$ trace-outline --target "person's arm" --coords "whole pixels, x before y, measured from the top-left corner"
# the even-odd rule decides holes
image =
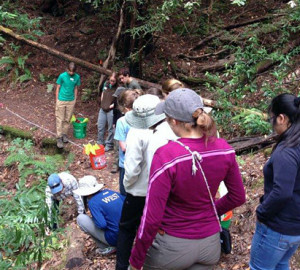
[[[56,91],[56,102],[58,99],[58,97],[61,85],[57,84]]]
[[[52,213],[53,200],[53,196],[51,192],[51,190],[49,186],[47,186],[45,190],[45,202],[48,207],[48,221],[51,221]]]
[[[147,194],[145,207],[139,228],[136,237],[136,242],[134,247],[132,250],[130,258],[130,263],[133,267],[137,269],[141,269],[144,263],[146,256],[146,254],[153,241],[161,223],[164,213],[166,204],[171,190],[172,176],[167,166],[163,166],[164,162],[161,160],[159,155],[155,154],[153,160],[151,167],[150,173],[151,177],[149,180],[149,185]]]
[[[126,143],[126,150],[124,163],[125,173],[123,182],[125,187],[125,189],[132,185],[137,181],[142,169],[141,167],[141,163],[143,160],[143,144],[141,139],[137,136],[136,135],[135,129],[131,129],[128,134],[127,136]]]
[[[63,83],[63,74],[60,74],[58,78],[57,77],[56,85],[57,83],[56,92],[56,102],[58,99],[59,93],[61,86]]]
[[[116,127],[114,139],[118,141],[119,146],[122,151],[125,152],[126,150],[126,137],[127,135],[125,131],[125,127],[120,118],[117,122],[116,125]]]
[[[85,209],[84,204],[82,197],[78,195],[73,192],[75,190],[79,188],[78,183],[75,177],[70,174],[66,174],[69,179],[73,196],[76,202],[77,206],[77,210],[78,214],[82,214],[85,213]]]
[[[119,146],[123,152],[126,152],[126,142],[124,141],[118,141],[119,145]]]
[[[280,212],[286,205],[292,198],[296,179],[298,173],[299,165],[298,157],[294,151],[290,148],[286,148],[282,150],[274,153],[273,160],[273,186],[272,190],[269,194],[257,208],[256,212],[259,220],[263,222],[263,221],[271,218]]]
[[[238,165],[235,158],[235,154],[231,154],[231,165],[227,174],[224,180],[224,183],[227,189],[228,189],[228,193],[224,196],[216,201],[215,203],[217,210],[219,216],[241,205],[245,202],[245,191],[242,180]]]
[[[78,95],[78,86],[75,86],[74,90],[74,94],[75,100],[76,102]]]
[[[77,100],[78,94],[78,89],[81,84],[81,80],[79,74],[78,77],[74,90],[74,92],[75,102]]]

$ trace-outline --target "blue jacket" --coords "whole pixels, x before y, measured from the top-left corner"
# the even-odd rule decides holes
[[[300,235],[300,145],[292,148],[290,147],[282,147],[282,143],[280,143],[265,165],[263,170],[264,176],[264,194],[260,201],[261,202],[256,211],[258,220],[270,227],[274,231],[287,235]]]
[[[121,215],[123,204],[125,197],[117,192],[110,190],[106,189],[101,191],[91,198],[88,202],[88,206],[91,213],[96,226],[101,229],[105,231],[105,238],[108,243],[112,246],[116,246],[118,235],[119,227],[119,223]]]

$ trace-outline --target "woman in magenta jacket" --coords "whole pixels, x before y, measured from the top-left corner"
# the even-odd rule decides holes
[[[220,226],[217,217],[238,206],[245,202],[245,193],[234,151],[225,140],[215,137],[216,130],[214,122],[211,117],[204,112],[202,99],[193,90],[182,88],[171,92],[167,99],[156,107],[155,114],[165,113],[169,124],[176,135],[180,137],[179,142],[173,141],[158,149],[154,156],[150,172],[149,186],[143,215],[136,239],[136,243],[131,253],[130,262],[131,269],[178,269],[212,269],[219,259],[220,255]],[[228,194],[215,202],[215,211],[201,169],[202,168],[212,196],[214,199],[220,183],[223,179],[228,190]]]

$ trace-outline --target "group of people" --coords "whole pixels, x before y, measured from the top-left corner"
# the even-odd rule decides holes
[[[78,214],[77,221],[80,228],[94,238],[102,255],[117,251],[116,269],[212,269],[220,257],[220,216],[245,203],[245,192],[234,150],[224,139],[218,138],[215,122],[204,105],[201,97],[194,91],[185,87],[179,80],[171,79],[162,84],[162,91],[155,89],[141,90],[137,83],[125,68],[126,73],[113,74],[104,85],[101,107],[98,120],[98,142],[104,145],[109,152],[113,147],[112,137],[118,142],[119,168],[119,192],[105,189],[92,175],[81,178],[76,186],[73,178],[64,173],[52,175],[48,178],[47,201],[63,199],[71,189],[78,206]],[[300,244],[300,98],[290,94],[281,94],[273,99],[269,107],[270,122],[274,130],[279,136],[270,158],[264,166],[264,193],[256,210],[257,216],[257,223],[251,246],[250,270],[289,269],[289,260]],[[224,197],[217,198],[218,189],[223,180],[228,192]],[[108,134],[105,142],[103,129],[104,123],[108,122]],[[109,126],[115,116],[116,120],[115,134]],[[116,87],[117,78],[123,83],[124,87]],[[87,215],[88,209],[91,216]]]

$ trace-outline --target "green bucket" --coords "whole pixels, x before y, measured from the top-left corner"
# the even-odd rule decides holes
[[[81,123],[73,122],[73,136],[78,139],[81,139],[86,137],[86,130],[87,122],[85,123]],[[85,119],[83,118],[76,118],[81,122]]]
[[[220,222],[222,227],[228,229],[229,229],[231,223],[231,219],[230,219],[226,221],[222,221]]]

